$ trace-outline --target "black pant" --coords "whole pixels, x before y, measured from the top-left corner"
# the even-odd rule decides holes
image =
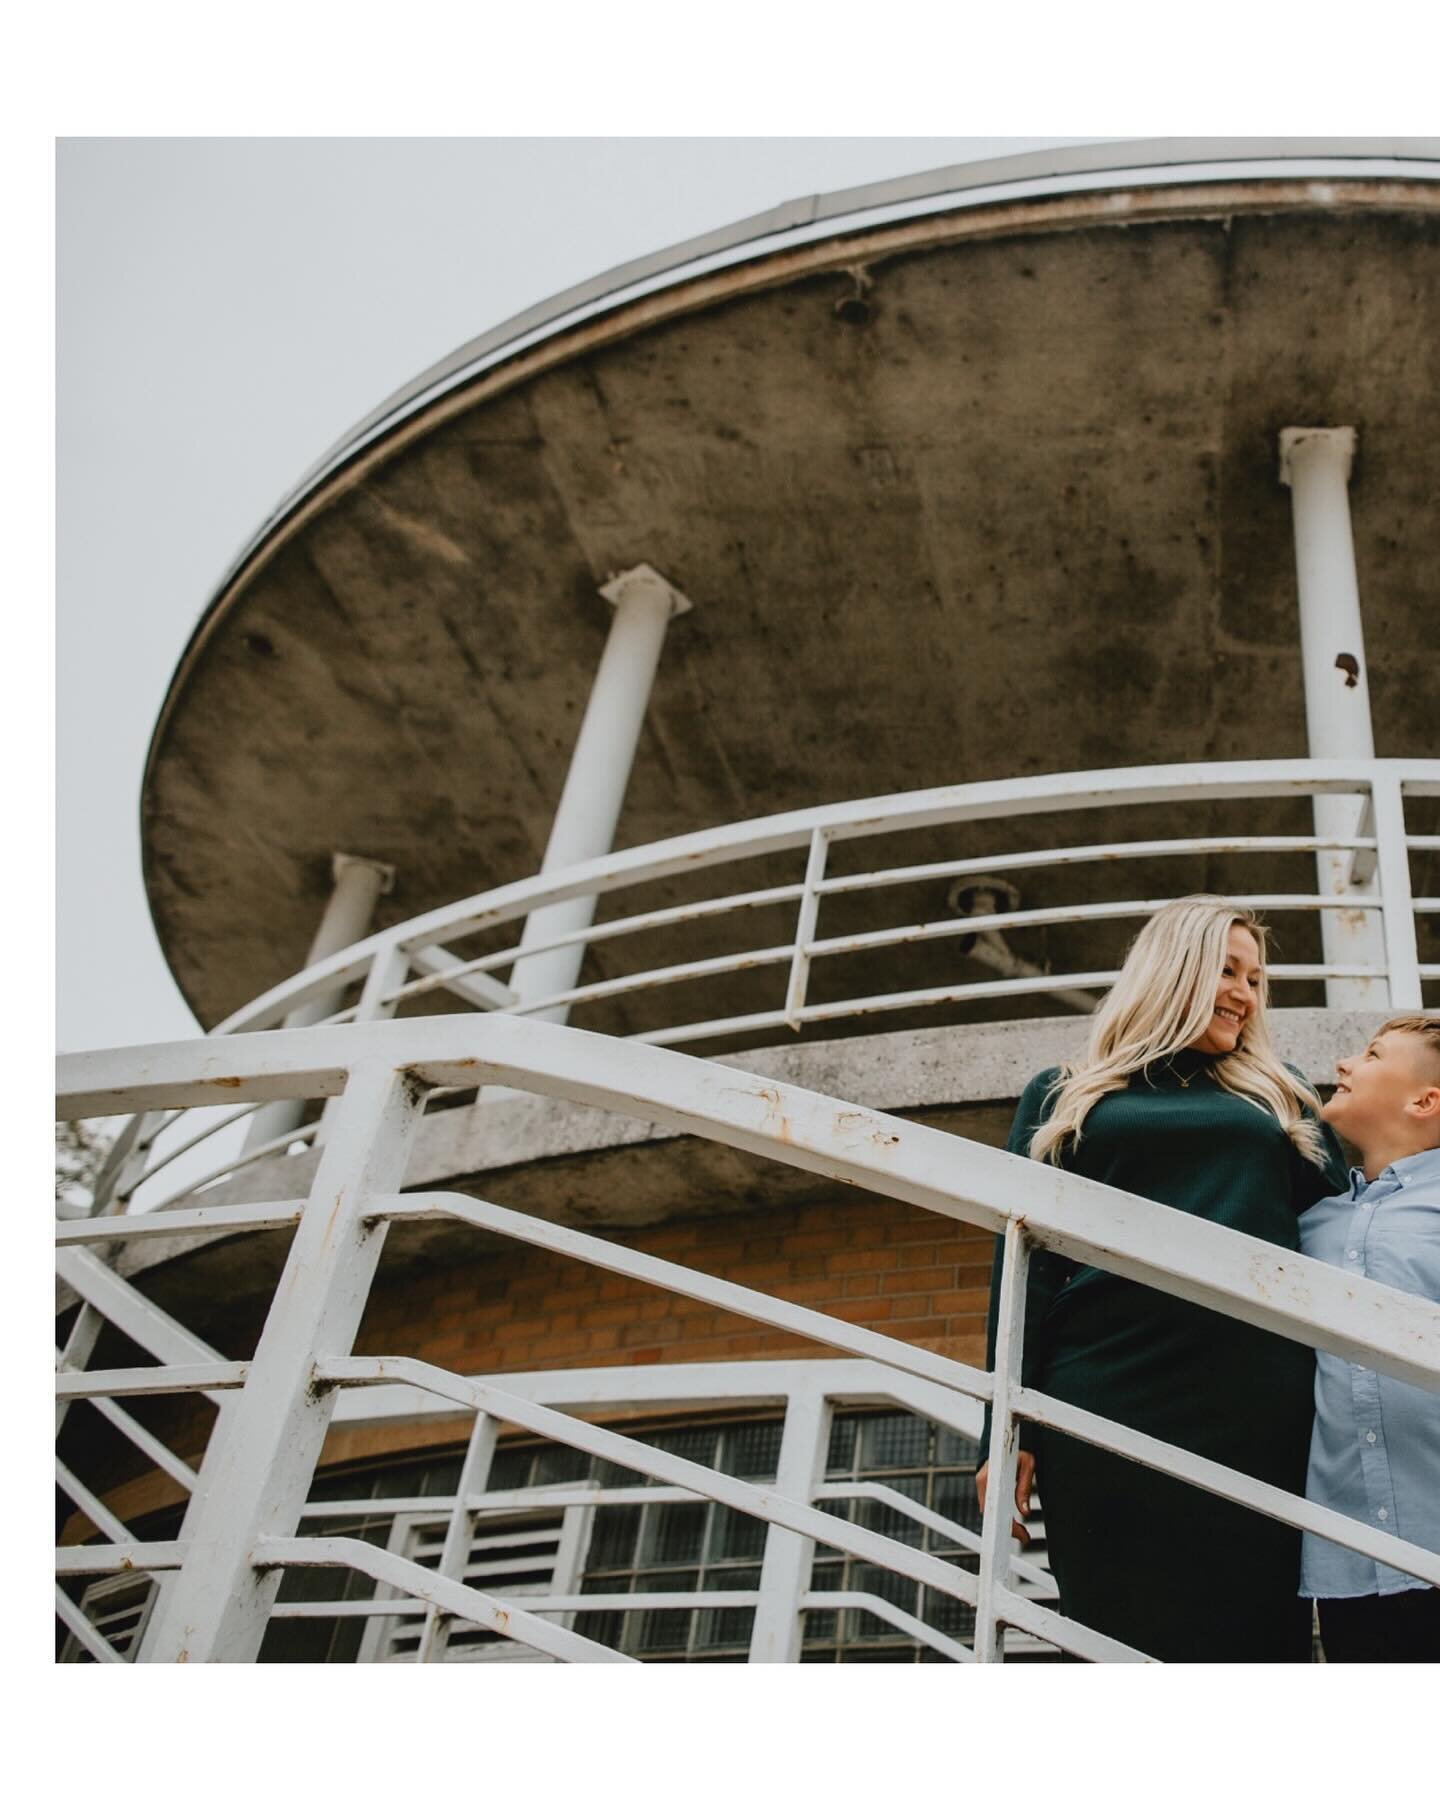
[[[1440,1588],[1409,1590],[1386,1596],[1374,1595],[1343,1599],[1320,1599],[1318,1605],[1321,1637],[1326,1662],[1393,1663],[1440,1662]]]

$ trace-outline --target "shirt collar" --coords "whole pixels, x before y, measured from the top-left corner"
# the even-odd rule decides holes
[[[1413,1179],[1440,1178],[1440,1146],[1399,1158],[1385,1167],[1376,1178],[1377,1182],[1389,1179],[1398,1183],[1406,1177]],[[1365,1176],[1363,1166],[1355,1166],[1349,1170],[1352,1197],[1357,1196],[1371,1184]]]

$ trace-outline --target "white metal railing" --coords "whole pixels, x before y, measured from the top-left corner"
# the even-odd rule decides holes
[[[837,1406],[885,1404],[923,1417],[971,1440],[979,1436],[982,1410],[971,1400],[863,1361],[793,1361],[746,1366],[717,1384],[715,1367],[672,1366],[658,1378],[654,1368],[634,1367],[551,1372],[538,1379],[547,1406],[630,1406],[663,1398],[670,1406],[746,1398],[785,1409],[782,1459],[791,1467],[816,1471],[802,1497],[822,1503],[854,1498],[877,1502],[966,1552],[979,1556],[980,1535],[877,1479],[837,1480],[823,1477],[831,1414]],[[417,1495],[308,1503],[301,1512],[307,1523],[391,1520],[388,1551],[403,1554],[408,1537],[422,1523],[447,1530],[439,1572],[461,1574],[477,1522],[555,1508],[564,1521],[558,1528],[485,1538],[483,1549],[515,1547],[514,1567],[530,1571],[535,1559],[523,1546],[559,1539],[547,1591],[524,1594],[524,1610],[548,1614],[775,1607],[773,1590],[694,1589],[628,1594],[571,1592],[583,1567],[592,1514],[604,1508],[666,1507],[695,1502],[695,1492],[679,1486],[618,1486],[565,1482],[509,1490],[484,1486],[494,1442],[494,1421],[482,1414],[453,1496]],[[431,1661],[445,1652],[443,1616],[422,1601],[392,1599],[380,1588],[372,1599],[277,1603],[271,1617],[423,1620],[417,1659]],[[862,1610],[951,1660],[970,1661],[970,1649],[880,1597],[856,1591],[815,1593],[812,1589],[797,1601],[800,1611],[842,1608]],[[1011,1554],[1009,1568],[1019,1593],[1043,1606],[1057,1594],[1053,1579],[1035,1558]],[[519,1375],[498,1382],[511,1395],[523,1390],[533,1397],[538,1378]],[[478,1578],[512,1566],[492,1561],[470,1565]],[[380,1633],[367,1640],[371,1655],[388,1654]],[[327,1562],[339,1563],[329,1545],[321,1548]]]
[[[1018,1384],[1027,1255],[1042,1246],[1440,1393],[1440,1307],[1117,1190],[926,1127],[698,1059],[527,1019],[455,1017],[232,1037],[61,1059],[58,1112],[63,1117],[340,1095],[308,1199],[248,1209],[248,1225],[297,1228],[255,1355],[247,1364],[223,1359],[99,1261],[104,1245],[144,1230],[183,1238],[215,1228],[205,1209],[60,1223],[60,1271],[85,1302],[59,1359],[59,1406],[161,1393],[206,1395],[220,1413],[175,1541],[140,1544],[114,1514],[91,1519],[109,1543],[57,1552],[61,1578],[151,1570],[163,1583],[140,1648],[145,1660],[248,1660],[256,1655],[283,1567],[336,1558],[426,1605],[430,1644],[446,1618],[463,1618],[564,1660],[615,1660],[617,1652],[458,1581],[470,1512],[500,1422],[631,1469],[641,1476],[753,1516],[769,1526],[750,1655],[756,1660],[793,1660],[805,1606],[825,1604],[807,1589],[809,1545],[825,1543],[976,1608],[975,1661],[1001,1658],[1006,1625],[1087,1659],[1135,1659],[1137,1652],[1046,1609],[1016,1572],[1007,1537],[1019,1418],[1035,1419],[1440,1585],[1440,1556]],[[992,1479],[976,1574],[816,1508],[816,1394],[791,1398],[776,1482],[765,1488],[637,1442],[524,1392],[520,1382],[462,1374],[410,1358],[350,1354],[390,1221],[418,1216],[464,1222],[787,1330],[939,1392],[994,1404]],[[461,1194],[401,1192],[427,1086],[476,1087],[492,1081],[648,1119],[1005,1234],[1007,1251],[994,1375],[848,1322]],[[295,1536],[338,1395],[389,1387],[427,1395],[477,1418],[439,1571],[356,1541]],[[85,1366],[106,1318],[156,1360],[155,1367],[94,1370]],[[85,1511],[106,1507],[66,1470],[64,1483]],[[77,1608],[68,1594],[60,1612],[74,1630]]]
[[[216,1026],[214,1036],[276,1028],[299,1008],[333,1001],[330,1026],[392,1018],[407,1004],[443,990],[481,1013],[547,1013],[670,988],[714,996],[713,1009],[638,1033],[641,1042],[694,1045],[932,1006],[1048,997],[1085,1007],[1118,973],[1110,967],[1037,968],[1010,952],[1006,934],[1031,928],[1140,921],[1173,895],[1141,894],[961,917],[935,917],[935,884],[1201,854],[1239,858],[1290,853],[1304,858],[1302,886],[1292,893],[1234,892],[1235,901],[1270,914],[1380,913],[1386,964],[1277,963],[1269,971],[1276,982],[1385,978],[1395,1009],[1420,1007],[1423,979],[1440,979],[1440,965],[1420,962],[1415,918],[1440,912],[1440,901],[1412,894],[1408,858],[1440,849],[1440,838],[1406,831],[1405,801],[1440,796],[1440,759],[1360,761],[1302,760],[1157,766],[986,782],[865,799],[747,821],[617,853],[460,900],[372,935],[287,979]],[[1321,794],[1353,794],[1363,803],[1354,836],[1221,834],[1167,835],[916,862],[902,857],[881,866],[834,874],[829,860],[836,845],[962,825],[1124,807],[1163,808],[1167,827],[1186,806],[1302,798]],[[577,970],[586,949],[765,910],[784,909],[792,920],[769,944],[646,964],[624,975],[572,984],[522,1000],[499,978],[523,958],[572,946]],[[802,879],[651,908],[520,946],[519,932],[529,916],[575,896],[601,897],[759,858],[802,851],[807,856]],[[866,953],[897,958],[917,945],[956,943],[957,978],[925,987],[872,988],[817,1002],[809,996],[815,966]],[[200,1140],[155,1149],[181,1116],[158,1113],[131,1123],[97,1184],[96,1212],[123,1207],[138,1189]],[[878,889],[908,898],[896,925],[826,936],[821,929],[826,902]],[[202,1173],[187,1193],[317,1137],[320,1122],[299,1127]],[[776,1004],[739,1013],[726,1004],[726,978],[773,969]],[[1349,852],[1355,893],[1315,894],[1316,852]],[[467,957],[446,947],[509,927],[514,941]]]

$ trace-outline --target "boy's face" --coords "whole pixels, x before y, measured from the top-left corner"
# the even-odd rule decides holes
[[[1397,1031],[1378,1034],[1362,1052],[1337,1063],[1338,1086],[1320,1115],[1354,1144],[1361,1145],[1394,1130],[1397,1125],[1407,1122],[1421,1123],[1425,1114],[1413,1108],[1436,1088],[1426,1041],[1414,1033]]]

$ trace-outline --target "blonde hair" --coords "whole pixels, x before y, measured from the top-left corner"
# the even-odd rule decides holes
[[[1104,1096],[1127,1087],[1130,1076],[1158,1059],[1172,1056],[1203,1033],[1212,1015],[1231,927],[1239,924],[1254,936],[1261,969],[1257,1004],[1234,1051],[1213,1058],[1210,1071],[1220,1088],[1256,1103],[1272,1114],[1303,1157],[1323,1166],[1326,1156],[1317,1120],[1319,1098],[1276,1056],[1267,1025],[1266,930],[1254,914],[1221,898],[1201,894],[1169,902],[1152,915],[1135,938],[1116,983],[1095,1014],[1086,1053],[1061,1067],[1054,1108],[1031,1140],[1029,1156],[1058,1164],[1063,1149],[1078,1146],[1089,1111]]]
[[[1394,1032],[1412,1034],[1419,1037],[1423,1048],[1429,1052],[1429,1065],[1433,1074],[1440,1080],[1440,1017],[1419,1013],[1399,1015],[1390,1019],[1380,1026],[1374,1036],[1378,1037]]]

